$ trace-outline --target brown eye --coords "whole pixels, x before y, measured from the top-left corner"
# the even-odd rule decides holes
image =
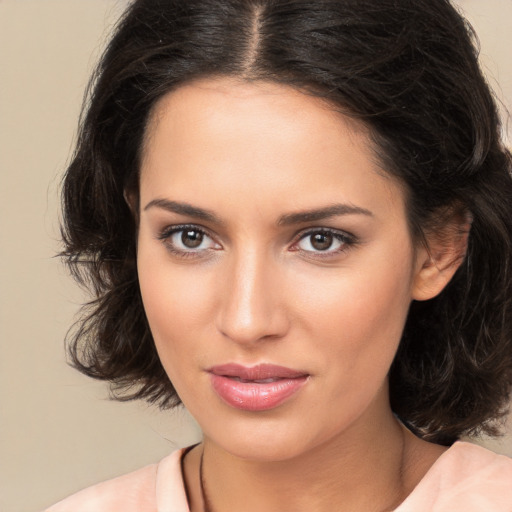
[[[199,227],[191,226],[171,226],[161,233],[159,238],[170,251],[175,254],[192,256],[191,255],[207,254],[210,250],[218,250],[222,248],[219,244],[214,241],[205,231]]]
[[[318,229],[304,233],[296,246],[302,251],[313,255],[323,253],[327,255],[334,255],[342,252],[354,243],[352,238],[348,235],[340,231],[327,229]]]
[[[332,246],[333,240],[334,238],[332,234],[328,233],[316,233],[310,236],[311,238],[310,243],[313,248],[319,251],[324,251],[328,249]]]
[[[204,237],[203,233],[199,231],[191,229],[183,230],[181,237],[181,241],[184,247],[191,249],[194,249],[200,246],[203,241]]]

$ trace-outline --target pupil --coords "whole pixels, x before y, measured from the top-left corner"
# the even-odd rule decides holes
[[[203,235],[201,232],[193,230],[183,231],[182,238],[182,243],[188,248],[196,248],[202,243],[203,239]]]
[[[326,250],[330,248],[332,244],[333,240],[333,235],[326,233],[317,233],[312,236],[312,240],[311,242],[313,247],[318,250]]]

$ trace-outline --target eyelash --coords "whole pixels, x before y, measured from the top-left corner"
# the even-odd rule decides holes
[[[291,250],[302,253],[311,258],[320,259],[325,259],[335,257],[347,251],[358,243],[357,239],[354,235],[331,228],[319,227],[317,228],[309,228],[297,234],[294,238],[295,240],[291,246]],[[207,237],[216,243],[213,237],[205,229],[200,226],[192,224],[180,225],[170,226],[161,231],[157,237],[161,241],[172,254],[182,258],[196,258],[201,257],[201,253],[209,249],[189,250],[185,250],[177,249],[171,242],[171,237],[176,234],[188,230],[196,232],[205,237]],[[341,244],[340,248],[334,251],[327,250],[323,251],[319,250],[315,251],[301,249],[298,245],[301,241],[317,234],[326,234],[330,235]]]
[[[348,251],[349,249],[357,244],[357,240],[355,236],[345,232],[330,228],[319,227],[317,228],[310,228],[299,233],[296,237],[296,242],[293,243],[292,248],[297,246],[302,241],[313,235],[321,234],[325,235],[326,234],[332,236],[334,240],[338,241],[341,245],[339,249],[333,251],[329,250],[323,251],[318,250],[316,251],[309,251],[298,248],[293,250],[304,253],[309,257],[312,257],[316,259],[323,259],[332,258]]]
[[[193,249],[187,250],[182,250],[178,249],[172,244],[171,239],[173,235],[187,230],[197,232],[203,236],[215,240],[205,229],[197,225],[191,224],[184,225],[180,225],[170,226],[166,228],[159,234],[157,238],[164,243],[168,251],[181,258],[196,258],[202,256],[199,254],[206,249],[194,250]]]

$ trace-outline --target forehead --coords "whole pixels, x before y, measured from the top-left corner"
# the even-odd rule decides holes
[[[279,201],[283,206],[296,200],[332,202],[361,200],[365,192],[365,200],[378,198],[382,201],[403,201],[400,187],[378,164],[366,127],[361,123],[336,111],[325,100],[307,95],[288,86],[265,82],[248,83],[227,78],[196,81],[181,87],[162,98],[152,112],[146,135],[142,160],[141,189],[155,193],[158,188],[170,194],[181,193],[192,199],[202,196],[211,203],[215,202],[213,194],[223,197],[227,188],[238,193],[251,189]],[[247,201],[257,204],[257,197],[247,193]]]
[[[235,136],[240,139],[245,134],[247,139],[260,137],[263,141],[265,134],[275,134],[275,128],[281,129],[281,137],[290,139],[294,136],[298,139],[306,130],[310,139],[314,135],[317,143],[335,133],[349,139],[362,141],[369,155],[373,153],[367,127],[361,122],[341,114],[333,105],[323,98],[312,96],[286,85],[263,81],[250,82],[228,77],[218,77],[198,80],[188,83],[169,93],[159,100],[152,110],[145,135],[143,156],[146,156],[152,140],[158,132],[171,131],[174,127],[180,134],[180,138],[190,135],[187,128],[191,128],[197,134],[200,129],[212,127],[217,131],[217,135],[226,137]],[[241,134],[237,129],[241,126],[245,129]]]

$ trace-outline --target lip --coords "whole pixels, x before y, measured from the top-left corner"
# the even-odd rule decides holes
[[[219,397],[229,405],[235,408],[248,411],[262,411],[272,409],[282,404],[298,392],[308,380],[309,374],[304,372],[277,365],[263,364],[251,367],[247,367],[232,363],[215,366],[207,370],[211,376],[212,387]]]

